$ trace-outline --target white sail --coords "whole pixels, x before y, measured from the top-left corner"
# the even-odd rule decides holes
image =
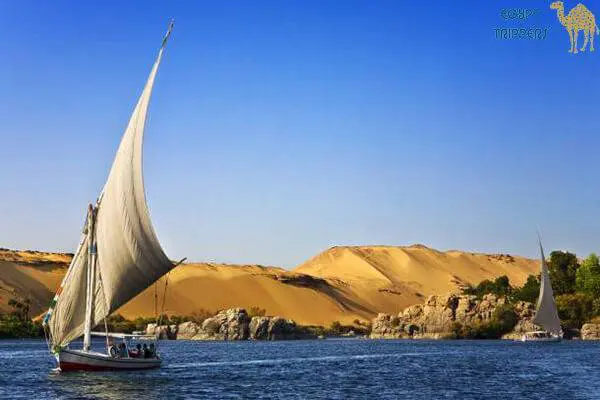
[[[132,115],[119,147],[105,186],[98,200],[94,236],[88,230],[89,222],[87,222],[82,241],[55,299],[55,303],[44,320],[49,325],[53,348],[64,346],[84,333],[87,292],[88,286],[92,288],[91,327],[101,323],[104,318],[141,292],[174,267],[162,249],[152,226],[145,197],[142,168],[142,145],[147,112],[154,82],[166,43],[172,28],[171,24],[145,86]],[[95,277],[86,278],[90,260],[87,254],[94,254],[96,258],[94,265]],[[90,237],[95,237],[88,252]]]
[[[540,291],[536,308],[536,314],[533,320],[534,323],[542,327],[548,332],[560,336],[562,335],[562,331],[558,314],[554,299],[552,286],[550,281],[549,272],[546,264],[542,245],[540,239],[541,263],[541,274]]]

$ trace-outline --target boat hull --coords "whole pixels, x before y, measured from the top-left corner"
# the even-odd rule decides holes
[[[63,349],[57,356],[58,363],[61,371],[105,371],[150,369],[160,367],[162,362],[160,358],[143,359],[133,358],[114,358],[106,354],[94,352],[88,352],[81,350],[75,350]]]
[[[520,341],[525,342],[561,342],[562,338],[557,336],[549,337],[535,338],[527,337],[523,336],[520,340]]]

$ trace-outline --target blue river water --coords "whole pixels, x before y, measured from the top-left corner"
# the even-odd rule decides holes
[[[0,340],[0,399],[144,399],[249,398],[345,399],[349,398],[374,399],[414,398],[421,399],[600,399],[600,343],[575,341],[565,341],[561,343],[521,343],[505,341],[428,341],[342,339],[328,340],[265,342],[218,342],[162,341],[159,348],[165,361],[162,368],[149,371],[58,373],[43,341],[31,340]]]

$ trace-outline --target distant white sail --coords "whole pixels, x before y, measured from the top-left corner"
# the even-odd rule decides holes
[[[153,229],[145,197],[142,168],[142,150],[145,122],[154,82],[166,43],[171,31],[170,26],[156,60],[121,141],[107,181],[98,201],[94,233],[95,240],[88,252],[90,234],[89,229],[90,222],[86,223],[83,239],[55,298],[54,303],[45,320],[49,327],[53,347],[62,347],[83,334],[84,330],[86,309],[86,298],[91,298],[92,327],[102,322],[104,318],[148,287],[173,268],[173,264],[164,253]],[[95,277],[87,277],[90,254],[95,254]],[[85,294],[89,285],[94,294],[90,297]]]
[[[560,321],[555,303],[548,269],[546,264],[542,245],[540,240],[541,262],[541,274],[540,291],[536,308],[536,314],[533,320],[534,323],[544,328],[547,332],[561,336],[562,332]]]

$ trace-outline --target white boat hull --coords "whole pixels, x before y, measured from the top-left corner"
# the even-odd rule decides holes
[[[106,354],[89,351],[64,349],[56,356],[61,371],[96,371],[119,370],[133,370],[159,368],[162,362],[161,358],[124,358],[112,357]]]
[[[520,340],[520,341],[525,342],[561,342],[562,338],[558,336],[546,337],[541,337],[535,338],[523,336]]]

